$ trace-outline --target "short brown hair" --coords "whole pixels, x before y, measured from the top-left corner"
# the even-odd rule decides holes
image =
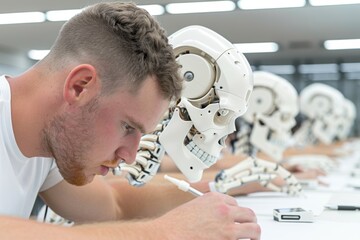
[[[179,98],[182,87],[182,80],[178,73],[179,65],[176,63],[172,47],[169,43],[164,30],[159,24],[148,12],[141,8],[137,7],[134,3],[110,2],[94,4],[88,7],[64,24],[47,58],[56,65],[60,65],[67,62],[79,61],[81,63],[89,63],[96,67],[103,82],[102,94],[109,94],[115,89],[120,86],[128,86],[130,91],[135,92],[148,76],[155,76],[164,98],[170,99]]]

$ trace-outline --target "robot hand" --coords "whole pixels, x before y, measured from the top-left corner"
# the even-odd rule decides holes
[[[225,193],[231,189],[240,187],[248,183],[253,182],[259,182],[263,186],[275,191],[281,192],[285,192],[290,195],[299,195],[302,189],[301,185],[293,175],[280,165],[278,164],[263,160],[249,157],[236,165],[228,169],[220,171],[215,180],[215,189],[220,192]],[[277,175],[283,178],[286,184],[283,186],[277,186],[271,182]]]
[[[235,130],[235,119],[245,113],[253,85],[251,68],[245,57],[226,39],[209,29],[199,26],[191,26],[182,29],[170,36],[169,40],[173,47],[178,62],[181,67],[179,72],[184,78],[184,86],[181,99],[177,103],[176,107],[169,112],[169,119],[165,119],[162,123],[162,129],[157,131],[156,146],[150,149],[150,156],[154,157],[151,164],[158,166],[165,151],[174,161],[177,166],[191,183],[201,179],[203,170],[214,164],[217,160],[221,151],[225,146],[225,138]],[[151,179],[159,167],[153,167],[154,172],[145,171],[149,154],[143,155],[136,161],[134,166],[127,166],[123,164],[119,167],[127,170],[136,184],[143,184]],[[152,154],[154,149],[161,149],[159,154]],[[143,153],[143,143],[139,151],[139,155]],[[147,139],[156,139],[152,138],[143,137]],[[145,151],[149,151],[147,147]]]

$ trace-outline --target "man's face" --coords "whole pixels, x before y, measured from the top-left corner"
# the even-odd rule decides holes
[[[109,169],[118,165],[119,161],[124,161],[129,164],[135,160],[137,150],[140,139],[143,133],[152,131],[163,115],[168,106],[169,101],[162,98],[154,79],[148,78],[134,96],[125,89],[120,89],[108,96],[94,98],[85,105],[80,107],[74,108],[69,107],[67,110],[60,113],[48,123],[43,132],[43,143],[48,149],[56,161],[60,171],[65,180],[74,185],[83,185],[92,181],[95,175],[106,175]]]

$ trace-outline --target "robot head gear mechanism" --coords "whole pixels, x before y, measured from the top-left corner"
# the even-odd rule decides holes
[[[235,119],[245,113],[253,86],[252,73],[250,66],[246,58],[227,40],[215,32],[207,28],[199,26],[189,26],[176,32],[169,37],[170,42],[173,46],[180,67],[180,73],[184,78],[184,87],[181,98],[172,113],[171,119],[160,136],[160,142],[178,167],[191,183],[201,179],[203,170],[214,164],[217,160],[221,151],[225,146],[225,138],[235,130]]]
[[[298,94],[295,88],[285,79],[272,73],[261,71],[253,72],[254,80],[254,89],[250,99],[248,111],[246,113],[243,117],[245,121],[253,125],[250,138],[250,142],[261,151],[270,156],[273,160],[278,161],[282,160],[283,151],[288,147],[288,143],[291,139],[291,129],[296,123],[295,118],[299,111]]]
[[[320,83],[315,83],[306,87],[301,91],[300,96],[300,112],[312,122],[311,127],[312,134],[315,136],[316,140],[326,144],[330,144],[333,140],[335,138],[338,127],[337,125],[343,113],[344,105],[344,98],[341,92],[334,88],[328,85]]]

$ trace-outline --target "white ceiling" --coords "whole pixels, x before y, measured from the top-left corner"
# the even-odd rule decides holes
[[[317,7],[308,6],[303,8],[256,10],[236,10],[231,12],[171,15],[167,14],[156,17],[169,35],[183,27],[194,24],[206,26],[219,33],[233,43],[239,43],[273,41],[279,43],[279,53],[245,54],[251,64],[280,64],[303,63],[351,62],[360,61],[360,50],[346,50],[328,51],[322,48],[322,41],[329,39],[343,39],[360,38],[359,24],[360,20],[360,5],[352,5]],[[46,23],[0,25],[0,53],[13,53],[25,56],[30,49],[49,49],[57,34],[63,22],[44,22]],[[42,11],[80,8],[99,1],[87,0],[63,0],[59,1],[39,0],[24,0],[18,1],[0,0],[0,13],[28,11]],[[164,5],[173,1],[159,0],[133,1],[139,4],[152,4],[156,3]],[[178,2],[191,2],[187,0]]]

